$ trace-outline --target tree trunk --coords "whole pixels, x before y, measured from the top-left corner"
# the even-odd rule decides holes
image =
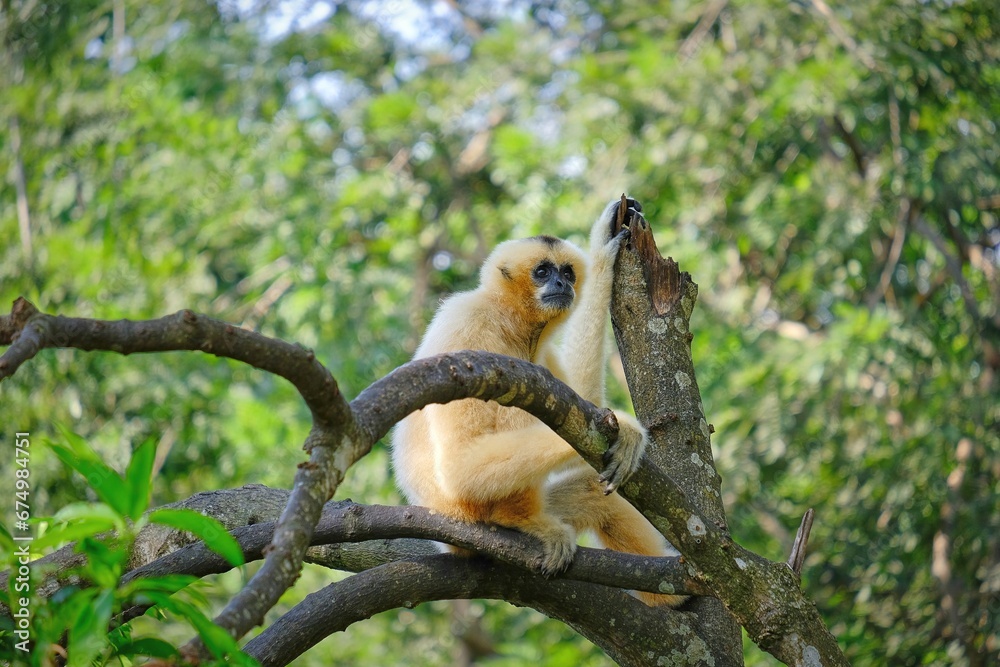
[[[710,440],[711,429],[705,417],[690,350],[690,317],[697,298],[698,288],[688,273],[681,273],[673,259],[664,260],[657,249],[648,222],[639,216],[632,224],[630,241],[619,254],[615,272],[611,310],[613,327],[637,417],[649,429],[651,444],[646,453],[648,460],[670,476],[684,491],[705,517],[725,530],[726,520],[720,491],[721,479],[715,469]],[[743,665],[742,637],[739,625],[718,600],[711,597],[693,598],[684,608],[699,615],[702,635],[718,665]]]

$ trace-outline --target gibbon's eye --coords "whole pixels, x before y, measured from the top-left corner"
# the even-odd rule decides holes
[[[565,265],[562,269],[561,273],[566,280],[571,284],[575,284],[576,278],[575,271],[571,265]]]
[[[534,278],[539,281],[543,281],[547,279],[553,267],[549,263],[544,263],[539,265],[534,269],[533,274]]]

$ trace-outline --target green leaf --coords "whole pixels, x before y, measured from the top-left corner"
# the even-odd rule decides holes
[[[102,590],[95,595],[91,604],[81,606],[69,630],[68,654],[67,667],[86,667],[108,644],[107,629],[113,610],[114,590]]]
[[[15,551],[15,546],[13,538],[6,526],[0,523],[0,555],[4,556]]]
[[[82,502],[68,505],[60,510],[54,518],[54,522],[45,533],[32,541],[32,549],[39,550],[65,543],[78,541],[87,537],[93,537],[110,530],[125,531],[126,525],[122,517],[114,508],[102,503],[86,503]]]
[[[129,517],[134,520],[138,520],[146,510],[149,504],[152,473],[156,451],[156,443],[151,437],[141,444],[133,453],[125,475],[125,481],[130,501]]]
[[[178,655],[178,650],[171,644],[163,640],[152,637],[146,637],[126,642],[117,648],[115,655],[128,657],[145,656],[160,658],[169,658]]]
[[[155,510],[148,517],[150,522],[162,524],[190,532],[205,542],[208,547],[222,556],[235,567],[243,565],[245,561],[240,546],[219,521],[189,509],[175,509],[167,508]]]
[[[94,585],[110,590],[117,589],[124,568],[124,564],[128,557],[128,545],[115,538],[99,539],[92,537],[86,537],[75,544],[75,550],[80,553],[85,554],[87,558],[86,575]]]
[[[99,498],[124,516],[128,516],[131,505],[127,487],[118,473],[104,463],[83,438],[60,425],[59,429],[69,446],[69,448],[50,442],[49,446],[63,463],[83,476]]]
[[[235,655],[241,653],[238,644],[228,633],[217,625],[193,605],[187,602],[173,598],[161,592],[150,591],[146,594],[159,608],[173,612],[187,621],[197,630],[205,645],[216,657],[222,657],[228,654]]]
[[[197,581],[198,577],[191,575],[172,574],[153,577],[136,579],[121,588],[119,594],[126,598],[149,591],[155,591],[172,594]]]

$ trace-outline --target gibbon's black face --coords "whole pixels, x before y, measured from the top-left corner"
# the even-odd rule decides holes
[[[546,259],[538,263],[531,272],[532,281],[539,288],[538,295],[543,307],[559,310],[568,310],[572,305],[575,295],[573,286],[576,281],[576,275],[572,265],[567,263],[558,266],[550,260]]]

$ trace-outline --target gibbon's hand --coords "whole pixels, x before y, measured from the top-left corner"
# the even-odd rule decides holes
[[[638,468],[648,442],[648,436],[644,427],[633,416],[615,409],[614,413],[619,423],[619,435],[617,440],[604,454],[605,469],[599,476],[599,482],[605,485],[604,491],[605,495],[610,495],[634,473]]]
[[[641,214],[642,206],[636,199],[626,198],[626,211],[622,228],[617,235],[612,236],[621,204],[621,200],[614,200],[608,204],[604,211],[595,224],[591,231],[590,243],[592,257],[614,258],[621,243],[629,238],[631,225],[637,216]]]

